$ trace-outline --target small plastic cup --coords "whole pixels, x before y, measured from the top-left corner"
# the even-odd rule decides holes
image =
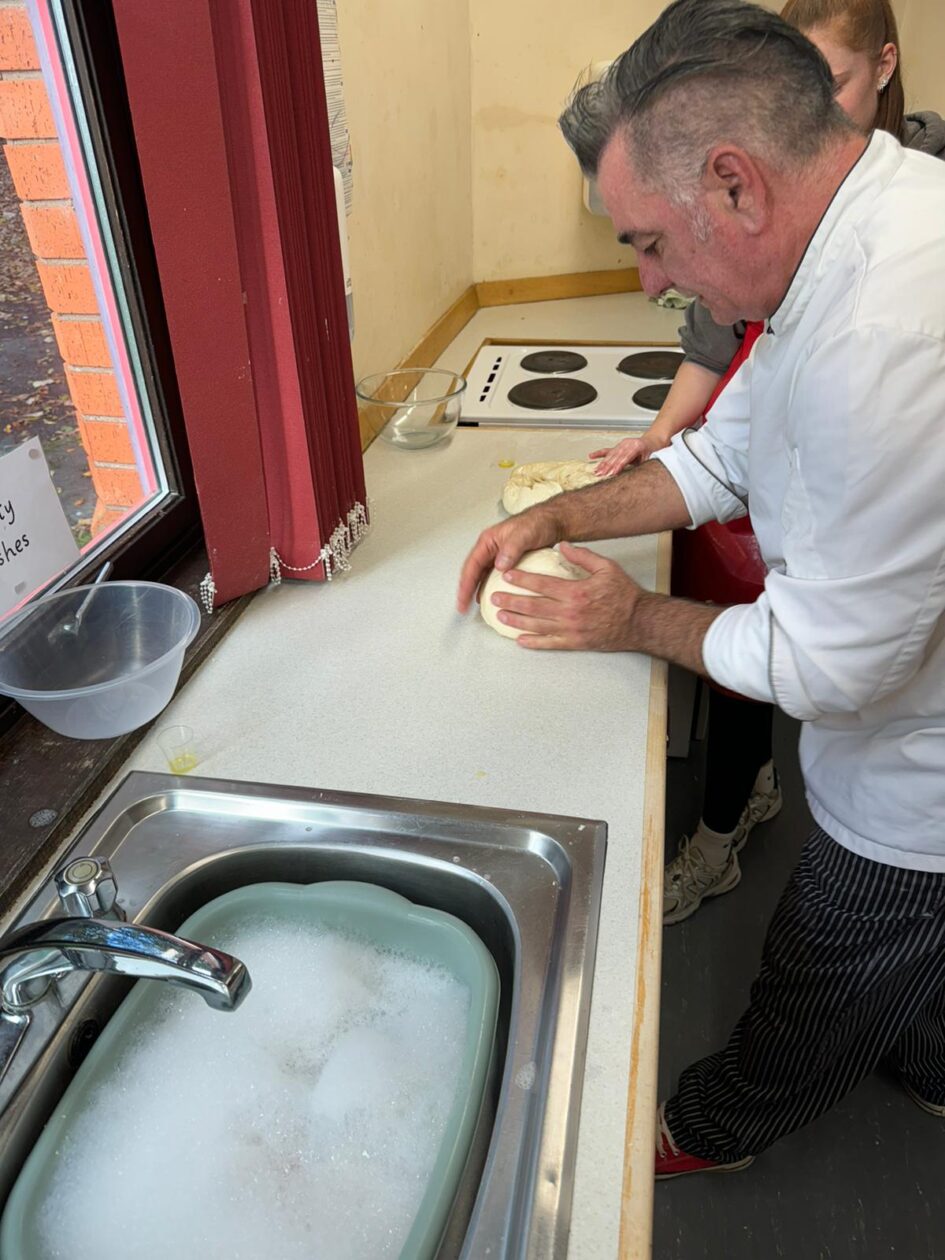
[[[158,732],[157,741],[172,773],[180,775],[190,773],[199,763],[199,757],[193,731],[187,725],[172,725],[164,728]]]

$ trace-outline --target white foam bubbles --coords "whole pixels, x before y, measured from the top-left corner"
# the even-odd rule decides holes
[[[256,920],[217,944],[246,961],[254,989],[237,1012],[213,1012],[195,995],[170,989],[161,997],[160,1018],[135,1031],[108,1083],[76,1118],[60,1150],[50,1190],[38,1222],[48,1260],[297,1260],[377,1260],[399,1256],[425,1191],[458,1089],[470,1000],[468,989],[447,972],[376,948],[362,941],[311,927]]]

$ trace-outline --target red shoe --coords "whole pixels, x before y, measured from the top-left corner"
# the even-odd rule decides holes
[[[660,1180],[700,1172],[734,1172],[745,1168],[753,1162],[754,1157],[750,1156],[738,1161],[730,1162],[717,1162],[690,1155],[680,1150],[674,1141],[665,1118],[665,1103],[659,1106],[657,1116],[656,1154],[655,1163],[655,1179]]]

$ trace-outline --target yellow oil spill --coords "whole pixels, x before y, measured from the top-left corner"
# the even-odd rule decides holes
[[[498,466],[502,468],[509,468],[514,467],[515,461],[511,459],[503,459],[498,462]]]

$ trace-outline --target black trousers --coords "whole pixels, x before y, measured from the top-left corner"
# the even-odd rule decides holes
[[[772,756],[772,730],[774,706],[730,695],[709,685],[708,737],[706,747],[706,770],[702,818],[708,827],[722,834],[735,830],[747,802],[758,771]]]
[[[686,1153],[717,1161],[733,1161],[758,1152],[828,1110],[886,1057],[923,1099],[945,1105],[945,875],[911,871],[866,860],[845,849],[818,827],[811,835],[776,909],[765,942],[760,973],[752,987],[750,1003],[725,1048],[684,1070],[676,1093],[666,1106],[666,1118],[675,1143]]]

